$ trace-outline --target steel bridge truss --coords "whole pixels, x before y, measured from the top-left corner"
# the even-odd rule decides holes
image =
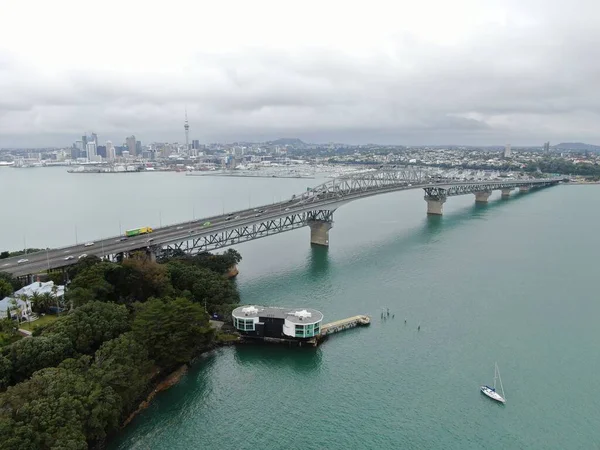
[[[425,198],[436,200],[444,199],[448,197],[475,193],[480,192],[490,192],[494,190],[505,189],[513,189],[519,187],[545,187],[557,184],[558,180],[549,180],[546,182],[538,180],[508,180],[504,182],[493,181],[495,182],[483,183],[479,182],[475,183],[464,183],[453,185],[431,185],[423,187],[425,194]]]
[[[332,223],[334,210],[315,210],[296,213],[251,224],[199,236],[191,236],[190,239],[175,243],[158,246],[154,250],[158,256],[168,256],[181,251],[191,255],[205,251],[214,250],[241,243],[304,227],[315,221]]]
[[[327,198],[338,198],[342,199],[351,195],[367,193],[371,191],[379,191],[387,188],[404,187],[411,185],[424,184],[428,179],[427,173],[423,168],[392,166],[346,175],[333,179],[313,188],[307,190],[301,196],[306,203]]]

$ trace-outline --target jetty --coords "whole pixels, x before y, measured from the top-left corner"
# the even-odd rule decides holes
[[[359,326],[368,326],[370,323],[370,317],[365,315],[359,315],[351,317],[332,322],[322,325],[321,330],[321,335],[322,337],[349,329]]]

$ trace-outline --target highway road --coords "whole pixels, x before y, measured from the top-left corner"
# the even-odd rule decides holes
[[[8,272],[16,276],[20,276],[39,273],[50,268],[58,268],[74,264],[85,255],[94,255],[99,257],[141,249],[151,246],[158,246],[180,242],[229,230],[248,226],[302,212],[318,210],[333,210],[347,202],[365,197],[403,190],[420,189],[431,187],[447,188],[459,185],[482,185],[514,183],[531,183],[531,180],[512,180],[469,182],[450,182],[446,180],[433,183],[430,181],[426,183],[384,186],[371,188],[340,197],[333,193],[324,194],[313,191],[286,201],[180,223],[153,229],[153,233],[132,237],[114,236],[97,241],[38,252],[0,260],[0,271]],[[26,259],[21,264],[17,261]],[[211,223],[207,226],[203,226],[207,222]]]
[[[186,240],[203,235],[211,234],[224,230],[257,223],[265,219],[268,212],[277,216],[281,216],[285,210],[300,202],[301,198],[294,200],[261,206],[216,216],[212,216],[153,229],[152,233],[127,238],[123,236],[114,236],[89,243],[81,243],[77,245],[58,248],[0,260],[0,271],[10,272],[15,276],[25,275],[42,272],[49,268],[58,268],[74,264],[84,255],[94,255],[98,257],[145,248],[152,245],[159,245],[169,242]],[[204,226],[205,222],[210,222],[210,226]],[[24,259],[28,261],[17,263]]]

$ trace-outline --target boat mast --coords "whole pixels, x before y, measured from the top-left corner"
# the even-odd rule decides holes
[[[502,393],[502,397],[506,400],[505,394],[504,392],[502,383],[500,373],[496,363],[496,369],[498,373],[498,377],[500,382],[500,385]]]
[[[495,392],[496,387],[497,371],[498,370],[497,363],[495,363],[494,381],[493,386]]]

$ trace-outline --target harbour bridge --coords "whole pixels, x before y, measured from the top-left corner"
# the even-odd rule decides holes
[[[472,180],[468,181],[452,179],[433,174],[422,168],[393,166],[382,168],[364,171],[337,177],[297,195],[286,201],[157,228],[150,234],[132,237],[114,236],[95,241],[93,245],[83,244],[47,250],[26,255],[0,260],[0,271],[5,271],[19,277],[29,276],[47,270],[58,269],[75,263],[83,255],[93,255],[111,260],[117,260],[137,251],[144,251],[153,258],[183,252],[190,254],[217,249],[308,226],[310,230],[310,244],[329,246],[329,232],[333,225],[333,212],[348,202],[380,194],[422,188],[427,206],[427,214],[439,215],[443,214],[443,206],[449,197],[474,193],[476,203],[486,203],[493,190],[500,190],[503,198],[509,198],[511,190],[518,189],[522,192],[555,185],[565,180],[558,178],[535,178]]]

